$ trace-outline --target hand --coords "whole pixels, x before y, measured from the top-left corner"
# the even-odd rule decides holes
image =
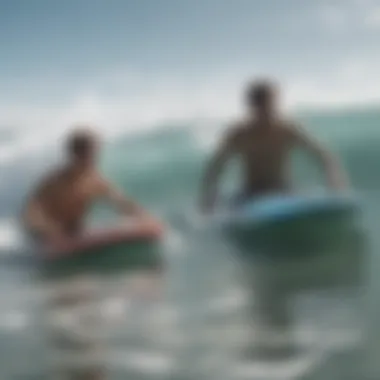
[[[134,228],[140,225],[155,230],[162,230],[163,226],[161,222],[152,216],[144,212],[145,213],[140,213],[133,218],[129,217],[127,220],[127,225],[132,226],[130,227]]]
[[[146,226],[155,230],[161,230],[163,227],[162,223],[158,220],[151,216],[146,215],[141,217],[143,218],[139,219],[141,220],[142,224],[146,225]]]

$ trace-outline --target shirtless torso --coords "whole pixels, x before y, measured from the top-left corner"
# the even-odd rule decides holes
[[[49,219],[53,221],[57,224],[60,230],[68,234],[79,232],[82,228],[88,210],[91,205],[102,192],[102,183],[97,173],[93,170],[79,174],[72,174],[66,169],[60,169],[50,175],[42,182],[35,195],[41,208]]]
[[[39,216],[43,213],[43,219],[47,221],[53,229],[66,236],[75,235],[82,231],[88,210],[94,201],[104,193],[105,184],[101,179],[100,175],[94,170],[90,170],[82,173],[73,173],[69,170],[65,168],[60,168],[47,176],[39,185],[26,206],[26,212],[33,216],[35,226],[31,225],[29,229],[32,232],[38,234],[40,229]]]
[[[230,145],[231,153],[239,158],[243,169],[243,175],[242,194],[247,196],[271,191],[284,190],[289,188],[288,172],[287,167],[289,153],[293,145],[293,137],[291,124],[279,121],[276,125],[269,128],[262,128],[254,122],[240,123],[233,127],[228,138],[227,144]]]
[[[233,157],[239,158],[243,171],[243,181],[237,201],[243,201],[248,198],[273,192],[284,192],[289,191],[291,186],[288,167],[290,152],[296,147],[303,148],[315,156],[322,165],[327,177],[330,186],[336,188],[344,187],[345,181],[342,171],[333,156],[299,126],[295,123],[280,119],[273,119],[269,122],[252,119],[234,124],[227,132],[225,137],[219,146],[207,169],[202,191],[201,208],[205,211],[212,207],[215,201],[218,178],[226,162]]]
[[[154,222],[154,218],[149,215],[143,208],[120,192],[107,181],[94,169],[79,171],[68,168],[64,168],[55,171],[44,179],[39,185],[27,203],[23,215],[24,226],[33,235],[44,241],[59,240],[77,235],[83,232],[86,217],[90,207],[96,201],[102,199],[110,202],[124,214],[133,215],[142,220]]]

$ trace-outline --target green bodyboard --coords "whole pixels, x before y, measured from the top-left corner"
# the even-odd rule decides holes
[[[150,270],[159,269],[162,265],[162,254],[160,242],[148,242],[118,243],[106,247],[92,248],[89,250],[79,252],[74,255],[45,261],[41,264],[40,273],[44,278],[65,278],[83,274],[94,274],[104,276],[109,276],[136,270]]]

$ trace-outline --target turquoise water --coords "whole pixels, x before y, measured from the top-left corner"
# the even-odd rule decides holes
[[[107,330],[108,350],[102,357],[107,363],[115,379],[129,378],[218,379],[350,379],[379,378],[380,370],[376,358],[380,350],[375,322],[380,310],[377,306],[377,276],[372,276],[378,266],[377,252],[379,246],[377,229],[380,207],[379,199],[380,182],[378,172],[380,134],[377,129],[380,121],[380,111],[374,110],[304,113],[301,118],[311,130],[338,153],[350,174],[353,187],[363,200],[364,243],[352,254],[352,244],[342,247],[343,253],[331,252],[321,258],[299,262],[285,262],[255,263],[243,261],[221,236],[197,224],[195,210],[202,167],[220,129],[219,123],[185,123],[171,127],[164,126],[149,134],[116,137],[106,145],[101,164],[108,177],[167,221],[173,228],[166,245],[168,267],[162,296],[159,300],[146,302],[137,297],[131,299],[126,289],[132,287],[124,277],[112,284],[97,281],[96,286],[108,290],[101,307],[113,322]],[[49,378],[44,371],[52,353],[46,344],[46,326],[41,309],[51,285],[34,283],[28,276],[30,271],[20,256],[20,240],[14,232],[14,218],[26,193],[39,174],[52,164],[54,154],[47,149],[8,162],[0,167],[0,209],[3,264],[0,269],[0,355],[2,379],[34,379]],[[265,330],[264,326],[282,326],[302,348],[295,354],[280,361],[263,357],[246,362],[241,354],[247,345],[246,339],[255,330],[253,341]],[[313,165],[296,154],[294,158],[294,180],[305,191],[322,185],[321,176]],[[94,217],[104,225],[113,215],[102,207],[94,211]],[[344,278],[344,271],[353,271],[363,265],[364,276],[359,279]],[[236,187],[233,164],[224,183],[224,190]],[[264,324],[255,320],[256,312],[251,310],[252,302],[262,305]],[[12,144],[13,135],[4,129],[4,144]],[[275,314],[277,321],[268,321]]]

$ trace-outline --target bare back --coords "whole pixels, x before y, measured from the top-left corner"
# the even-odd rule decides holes
[[[288,124],[284,122],[278,121],[277,124],[269,127],[258,125],[254,122],[248,123],[242,123],[234,127],[230,141],[234,154],[240,158],[243,170],[244,179],[243,188],[243,192],[248,193],[252,193],[283,189],[288,188],[288,167],[287,169],[289,151],[292,147],[292,141],[290,136]]]

